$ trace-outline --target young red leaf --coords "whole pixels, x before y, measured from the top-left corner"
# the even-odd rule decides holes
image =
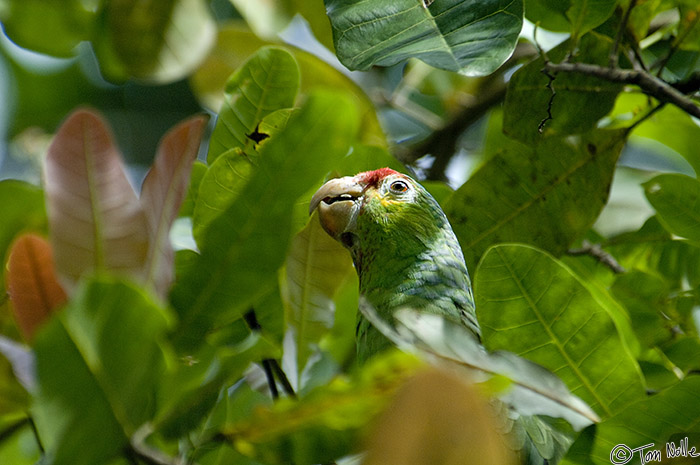
[[[57,273],[61,282],[69,292],[82,274],[89,271],[105,270],[142,279],[148,246],[148,235],[146,219],[139,200],[126,177],[120,155],[109,130],[99,115],[90,110],[80,109],[71,114],[59,129],[48,151],[45,169],[45,185],[51,242],[54,250]]]
[[[31,341],[36,331],[49,317],[51,312],[55,310],[65,302],[67,298],[56,277],[52,251],[48,241],[35,234],[24,234],[14,241],[11,247],[7,268],[6,279],[7,289],[13,314],[25,340]]]
[[[149,251],[146,266],[146,282],[152,284],[160,296],[165,296],[173,278],[174,254],[169,239],[169,232],[187,192],[192,165],[197,156],[203,131],[209,118],[200,115],[184,121],[169,131],[160,142],[156,158],[143,183],[141,197],[141,204],[147,217],[150,241]]]

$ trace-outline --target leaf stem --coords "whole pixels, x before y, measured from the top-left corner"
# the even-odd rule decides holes
[[[296,397],[296,394],[287,377],[277,361],[274,359],[264,359],[261,363],[273,399],[279,398],[279,392],[275,375],[276,375],[285,393],[291,397]],[[249,327],[253,331],[261,331],[261,327],[256,317],[254,309],[251,308],[244,316],[244,319]]]

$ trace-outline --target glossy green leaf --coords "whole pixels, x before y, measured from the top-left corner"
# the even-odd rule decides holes
[[[544,61],[541,57],[516,71],[509,83],[504,109],[504,131],[512,137],[527,143],[537,142],[545,136],[556,135],[579,134],[596,127],[599,120],[613,108],[618,93],[623,89],[624,85],[576,73],[558,73],[551,84],[557,93],[552,100],[552,91],[548,86],[550,79],[542,72]],[[611,39],[591,32],[582,38],[578,48],[579,52],[571,57],[571,61],[603,65],[607,65]],[[571,42],[567,41],[548,52],[548,59],[555,63],[563,61],[570,51]],[[543,135],[539,133],[539,128],[545,119]],[[547,118],[551,102],[551,119]]]
[[[164,335],[169,318],[162,309],[153,304],[143,292],[129,284],[102,277],[86,282],[78,289],[74,298],[62,312],[37,336],[35,347],[39,385],[35,398],[34,413],[42,441],[53,464],[86,464],[105,463],[122,453],[131,435],[154,415],[156,407],[154,400],[157,385],[165,370],[164,353],[158,341]]]
[[[693,463],[684,461],[682,457],[674,457],[667,455],[667,443],[673,442],[676,448],[680,446],[683,439],[688,438],[688,450],[693,446],[697,451],[700,440],[700,376],[690,376],[675,385],[660,393],[631,404],[617,414],[596,426],[594,439],[584,435],[575,443],[561,465],[583,464],[608,465],[612,463],[622,464],[627,463],[639,463],[639,451],[633,452],[636,448],[652,445],[642,450],[646,452],[660,450],[659,459],[669,457],[668,463]],[[650,459],[645,463],[653,463]],[[611,456],[616,460],[611,462]]]
[[[501,349],[508,350],[541,364],[561,378],[574,393],[585,401],[603,417],[608,417],[644,396],[644,386],[637,363],[621,340],[613,320],[606,310],[591,294],[584,284],[569,269],[549,255],[531,247],[518,245],[502,245],[491,248],[483,258],[475,274],[475,300],[485,346],[491,350]]]
[[[303,370],[309,357],[317,346],[322,337],[332,328],[334,321],[334,307],[333,298],[344,279],[353,269],[348,251],[324,231],[316,214],[314,214],[305,228],[294,236],[291,242],[285,265],[285,274],[283,280],[282,292],[286,313],[286,321],[293,332],[297,353],[297,367],[299,374]]]
[[[193,213],[193,234],[196,240],[200,240],[203,233],[210,222],[224,211],[239,195],[250,178],[255,168],[251,158],[236,148],[227,151],[218,156],[204,174],[201,181]]]
[[[308,98],[304,106],[295,112],[285,128],[261,148],[260,163],[241,193],[205,230],[199,243],[201,255],[186,271],[170,297],[182,320],[178,335],[181,344],[200,344],[202,335],[214,325],[234,320],[240,317],[256,299],[261,297],[274,286],[277,270],[283,262],[291,234],[293,207],[299,197],[315,185],[347,152],[355,136],[358,123],[356,109],[346,98],[319,92]]]
[[[259,139],[244,151],[239,147],[228,150],[217,157],[202,178],[197,196],[202,199],[195,204],[193,215],[193,233],[195,240],[199,241],[208,224],[217,216],[221,214],[238,196],[251,176],[253,171],[258,164],[258,152],[264,144],[268,143],[271,137],[285,127],[293,111],[292,109],[281,109],[270,113],[261,120],[254,130]]]
[[[416,0],[380,0],[369,2],[358,0],[324,0],[333,30],[334,42],[337,56],[346,67],[353,70],[365,70],[374,65],[388,66],[410,58],[418,58],[432,66],[472,76],[489,74],[499,67],[513,52],[522,24],[522,2],[518,0],[486,0],[478,2],[459,0],[420,1]]]
[[[214,21],[206,3],[199,0],[175,0],[151,3],[146,3],[135,0],[119,0],[105,3],[101,11],[101,19],[104,29],[93,37],[94,47],[102,71],[111,79],[119,81],[132,77],[158,83],[172,82],[185,77],[197,67],[213,44],[216,30]]]
[[[244,63],[229,79],[226,85],[224,103],[211,137],[207,159],[210,164],[222,153],[235,148],[242,148],[253,142],[248,137],[266,115],[276,110],[293,107],[299,87],[299,71],[297,63],[291,54],[284,49],[276,47],[264,47]]]
[[[688,238],[696,241],[700,240],[700,182],[693,178],[678,174],[663,174],[652,179],[644,184],[645,194],[648,200],[656,210],[660,221],[668,231],[679,236]]]
[[[532,244],[557,255],[562,253],[591,226],[607,201],[615,164],[625,141],[623,131],[596,130],[576,138],[546,138],[533,149],[522,145],[512,145],[493,157],[444,203],[444,209],[462,246],[469,269],[474,269],[480,257],[489,246],[502,242],[519,242]]]

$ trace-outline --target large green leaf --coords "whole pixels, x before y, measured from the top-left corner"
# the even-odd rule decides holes
[[[696,241],[700,240],[700,182],[688,176],[677,174],[664,174],[655,177],[644,184],[645,194],[648,200],[656,210],[660,221],[668,231],[679,236],[688,238]]]
[[[164,311],[152,303],[142,291],[128,284],[108,278],[100,278],[84,282],[69,305],[37,336],[35,347],[39,384],[34,406],[35,417],[42,441],[53,464],[91,465],[97,463],[106,463],[123,452],[132,434],[154,415],[156,387],[165,369],[164,353],[158,341],[165,333],[168,317]]]
[[[607,200],[615,165],[624,141],[622,131],[596,130],[576,138],[546,138],[532,149],[522,145],[511,145],[493,157],[444,203],[444,209],[462,245],[468,267],[474,269],[479,258],[490,245],[502,242],[521,242],[535,245],[557,255],[563,252],[592,225]]]
[[[639,367],[620,337],[613,319],[579,279],[569,269],[549,255],[531,247],[519,245],[502,245],[491,248],[483,258],[475,275],[475,298],[479,321],[482,326],[484,344],[491,350],[499,349],[510,350],[542,365],[558,375],[575,394],[579,396],[602,416],[608,417],[644,396],[644,387]]]
[[[323,336],[332,328],[334,321],[334,307],[333,298],[344,279],[353,268],[349,253],[323,230],[315,213],[305,228],[293,237],[287,257],[282,290],[288,324],[293,331],[297,353],[297,368],[299,375],[304,368],[308,359]]]
[[[562,463],[563,465],[584,464],[607,465],[611,463],[620,464],[640,464],[640,451],[633,452],[634,449],[642,447],[644,453],[654,450],[660,450],[660,457],[669,458],[668,463],[695,463],[696,458],[687,461],[680,457],[667,456],[667,443],[673,442],[676,448],[681,445],[681,441],[688,438],[688,451],[694,446],[696,455],[700,436],[700,376],[690,376],[677,384],[660,393],[631,404],[617,414],[596,426],[594,440],[585,434],[573,445]],[[649,460],[645,463],[655,463]]]
[[[235,320],[257,299],[271,289],[277,278],[277,270],[283,261],[292,230],[291,224],[297,199],[322,178],[347,152],[356,134],[358,119],[356,109],[345,97],[318,92],[307,99],[306,103],[290,119],[286,127],[262,146],[259,165],[240,194],[205,230],[199,244],[201,254],[187,269],[171,295],[172,301],[182,319],[178,334],[181,343],[196,345],[201,343],[201,336],[215,324]]]
[[[205,172],[201,180],[192,216],[193,228],[193,235],[196,241],[200,240],[201,236],[210,222],[224,211],[239,195],[250,178],[255,167],[250,157],[245,154],[238,149],[231,149],[218,156]]]
[[[337,57],[347,68],[354,70],[365,70],[374,65],[391,65],[409,58],[418,58],[435,67],[474,76],[489,74],[499,67],[513,52],[522,24],[522,0],[484,0],[477,2],[465,0],[439,0],[431,1],[409,0],[325,0],[328,15],[331,21]]]
[[[208,160],[211,164],[220,154],[237,147],[242,148],[253,142],[248,137],[266,115],[276,110],[293,107],[299,86],[299,68],[291,54],[282,48],[274,47],[264,47],[244,63],[241,68],[232,75],[226,85],[224,102],[211,138],[209,147]]]
[[[562,135],[582,133],[596,127],[597,122],[613,108],[618,93],[623,89],[623,85],[576,73],[558,73],[551,84],[556,94],[549,88],[550,78],[542,73],[545,60],[541,57],[518,70],[510,80],[504,108],[504,131],[513,138],[529,143],[537,142],[544,136],[556,134]],[[582,38],[577,53],[570,58],[571,61],[603,65],[607,65],[611,39],[595,33],[589,33]],[[548,52],[549,60],[556,63],[564,60],[570,52],[572,45],[570,39]],[[543,134],[539,134],[539,128],[545,119]],[[551,110],[551,120],[547,115]]]

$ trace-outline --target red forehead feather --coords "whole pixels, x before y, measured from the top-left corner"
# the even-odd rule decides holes
[[[356,176],[359,181],[369,186],[376,187],[382,179],[390,175],[399,174],[398,172],[392,169],[387,167],[379,169],[372,171],[368,171],[360,173]]]

